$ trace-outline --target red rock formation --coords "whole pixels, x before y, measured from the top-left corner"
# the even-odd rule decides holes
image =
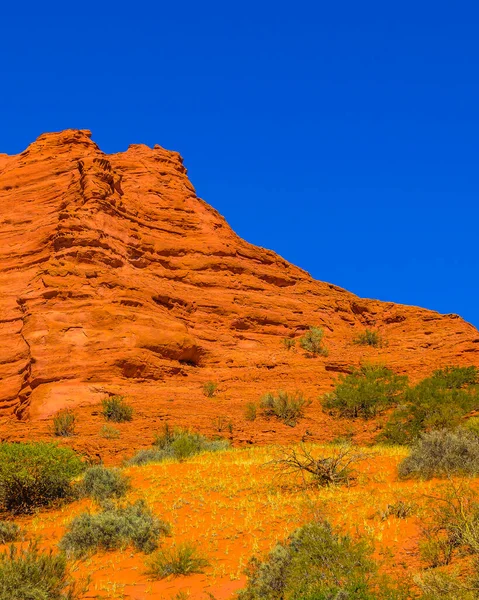
[[[90,138],[89,131],[70,130],[43,135],[18,156],[0,155],[0,415],[35,418],[48,416],[62,406],[96,404],[107,391],[125,391],[146,409],[178,390],[198,390],[206,379],[216,379],[232,405],[272,388],[306,389],[315,394],[327,388],[337,373],[365,359],[382,361],[416,379],[445,364],[479,364],[479,332],[456,315],[443,315],[423,309],[363,299],[333,285],[317,281],[271,251],[246,243],[232,231],[220,214],[196,196],[179,153],[134,144],[125,152],[106,156]],[[298,350],[288,352],[281,344],[281,337],[301,335],[311,324],[323,327],[330,356],[311,360]],[[354,345],[351,340],[366,327],[378,328],[389,344],[381,350]],[[201,413],[204,402],[197,392],[189,410]]]

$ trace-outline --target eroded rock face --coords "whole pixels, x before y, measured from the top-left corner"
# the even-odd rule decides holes
[[[134,144],[124,153],[105,155],[91,139],[89,131],[70,130],[43,135],[18,156],[0,155],[0,416],[45,417],[62,407],[97,403],[106,391],[126,389],[151,406],[165,382],[198,386],[205,378],[221,381],[223,387],[253,386],[258,392],[277,387],[326,389],[335,376],[363,360],[379,360],[415,378],[446,364],[479,364],[479,331],[455,315],[442,315],[418,308],[362,299],[333,285],[313,280],[309,275],[268,250],[250,245],[238,237],[214,209],[196,196],[179,153]],[[311,360],[298,350],[286,352],[281,343],[282,337],[301,335],[311,324],[323,327],[330,356]],[[379,329],[389,345],[381,350],[352,345],[353,338],[366,327]]]

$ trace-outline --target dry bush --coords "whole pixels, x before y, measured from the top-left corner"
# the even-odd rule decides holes
[[[348,444],[333,445],[326,454],[323,449],[318,449],[319,455],[302,443],[298,447],[286,448],[280,451],[279,455],[269,463],[274,467],[278,476],[300,478],[304,484],[308,484],[307,475],[313,484],[322,487],[333,485],[350,485],[356,477],[354,466],[372,456],[363,452]]]

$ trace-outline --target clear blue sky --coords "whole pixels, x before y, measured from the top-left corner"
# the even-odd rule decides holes
[[[71,127],[92,129],[95,141],[107,152],[124,150],[131,143],[159,144],[181,152],[198,193],[221,212],[242,238],[272,249],[320,279],[338,284],[362,296],[424,306],[446,313],[454,311],[479,327],[479,37],[479,4],[475,1],[332,2],[268,1],[94,2],[27,2],[3,5],[0,28],[1,71],[0,88],[0,152],[18,153],[41,133]]]

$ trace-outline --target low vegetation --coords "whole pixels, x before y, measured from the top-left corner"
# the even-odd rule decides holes
[[[136,465],[141,465],[153,462],[162,462],[166,460],[174,460],[183,461],[195,455],[205,452],[216,452],[228,448],[230,443],[226,440],[210,440],[201,434],[175,427],[171,428],[167,422],[161,433],[156,436],[153,448],[140,451],[126,463],[131,466]]]
[[[293,338],[286,337],[282,339],[282,343],[284,347],[286,350],[290,350],[293,348],[294,348],[296,340]]]
[[[256,420],[257,416],[257,407],[255,403],[253,402],[248,402],[246,405],[244,415],[246,420],[251,422]]]
[[[323,342],[324,333],[322,329],[317,327],[310,327],[308,331],[301,337],[299,339],[299,343],[301,348],[306,351],[309,355],[314,356],[328,356],[329,353]]]
[[[218,388],[218,384],[212,381],[209,381],[204,383],[203,388],[203,393],[205,396],[210,398],[214,396]]]
[[[385,600],[400,597],[398,590],[389,587],[387,583],[378,576],[376,565],[372,558],[372,550],[364,541],[354,541],[349,536],[336,533],[328,522],[311,522],[296,530],[285,543],[279,543],[263,562],[253,558],[248,569],[248,582],[246,588],[239,593],[239,600],[284,600],[288,599],[321,600],[351,598],[357,600]]]
[[[60,543],[60,549],[76,557],[83,557],[100,550],[109,551],[133,546],[136,550],[148,553],[153,552],[157,547],[160,536],[169,535],[170,531],[169,525],[155,517],[144,501],[140,500],[135,503],[122,506],[107,503],[101,513],[95,514],[85,513],[73,519]]]
[[[0,520],[0,544],[4,544],[14,542],[18,540],[21,536],[21,532],[20,527],[16,524],[12,522],[8,521]]]
[[[364,365],[358,368],[353,368],[351,373],[340,377],[333,391],[325,395],[323,399],[323,407],[342,417],[363,418],[368,419],[376,416],[400,401],[407,385],[407,378],[403,376],[398,376],[390,369],[381,365]]]
[[[188,575],[196,573],[203,573],[205,568],[210,565],[209,561],[201,554],[196,546],[191,543],[186,542],[169,548],[162,548],[156,551],[147,564],[148,569],[147,572],[152,578],[161,579],[171,576],[175,577]]]
[[[100,436],[105,439],[119,439],[121,435],[121,434],[120,430],[110,425],[104,424],[100,430]]]
[[[434,372],[432,376],[425,379],[416,385],[406,390],[399,405],[390,418],[381,437],[386,442],[398,444],[407,444],[413,442],[422,432],[437,429],[454,429],[462,424],[466,415],[472,410],[479,407],[479,373],[476,367],[458,367],[452,366]]]
[[[450,564],[455,555],[479,557],[479,502],[475,491],[465,484],[457,484],[449,483],[442,495],[429,496],[429,505],[423,520],[424,537],[420,544],[421,558],[432,568]]]
[[[102,413],[106,420],[116,422],[118,423],[131,421],[133,417],[133,409],[130,405],[126,403],[123,396],[112,396],[102,401]]]
[[[51,443],[5,443],[0,444],[0,509],[14,513],[30,512],[37,507],[47,506],[59,499],[72,498],[72,480],[82,472],[84,467],[78,456],[70,448],[63,448]]]
[[[0,554],[0,600],[75,600],[81,597],[81,590],[73,581],[68,569],[65,555],[41,551],[34,542],[28,548],[20,549],[11,546],[9,550]]]
[[[278,418],[286,424],[291,426],[295,426],[299,419],[303,417],[305,408],[311,404],[310,400],[305,398],[302,393],[298,392],[294,393],[289,393],[280,390],[275,394],[270,392],[264,395],[260,401],[260,407],[264,416]]]
[[[75,431],[76,417],[74,413],[68,409],[60,411],[53,417],[52,430],[53,435],[60,437],[69,437],[74,435]]]
[[[479,471],[479,437],[472,432],[464,429],[451,430],[439,430],[423,433],[413,446],[410,455],[399,465],[398,471],[401,478],[418,478],[429,479],[433,477],[448,477],[452,475],[477,475]]]
[[[130,480],[120,469],[114,468],[107,468],[101,465],[97,465],[90,468],[86,471],[83,480],[80,485],[80,489],[82,494],[90,497],[99,502],[124,496],[130,487]]]
[[[360,333],[355,339],[354,337],[353,343],[357,345],[365,345],[375,347],[381,347],[383,344],[383,339],[379,332],[377,331],[366,328],[364,332]]]
[[[282,449],[271,463],[280,477],[295,478],[300,478],[302,482],[322,487],[333,485],[349,485],[357,476],[353,466],[369,457],[366,453],[359,451],[349,444],[343,444],[331,447],[327,452],[314,450],[301,443],[301,446]]]

